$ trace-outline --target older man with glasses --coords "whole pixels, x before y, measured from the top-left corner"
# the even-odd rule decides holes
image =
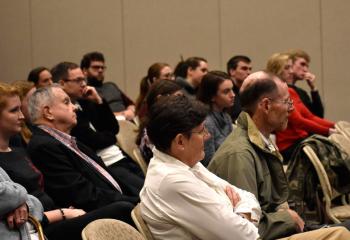
[[[144,179],[141,169],[129,157],[124,154],[116,144],[116,135],[120,129],[117,121],[106,100],[100,96],[93,86],[88,86],[84,75],[81,69],[77,64],[68,62],[63,62],[56,65],[52,70],[54,81],[58,82],[70,98],[72,102],[76,106],[77,120],[76,126],[72,129],[71,134],[87,146],[95,151],[95,152],[104,162],[113,175],[124,187],[126,192],[130,195],[138,197],[139,192],[142,187]]]
[[[294,109],[293,103],[290,97],[287,84],[276,76],[263,71],[250,74],[243,84],[240,91],[241,103],[243,112],[239,116],[237,123],[237,127],[234,132],[229,135],[217,151],[208,167],[209,170],[234,185],[249,192],[253,193],[258,200],[262,210],[262,216],[258,227],[260,236],[265,240],[282,238],[304,231],[304,221],[297,213],[289,208],[287,200],[289,192],[288,183],[283,168],[282,162],[283,158],[278,149],[270,139],[270,134],[274,132],[286,129],[288,122],[288,118]],[[299,239],[317,239],[317,236],[309,235],[309,237]],[[333,239],[321,234],[319,239]]]

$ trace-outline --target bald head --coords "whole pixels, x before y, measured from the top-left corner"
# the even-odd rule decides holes
[[[240,98],[242,109],[252,115],[255,112],[257,103],[259,102],[262,97],[276,95],[278,92],[277,84],[283,81],[278,77],[270,73],[263,71],[259,71],[249,75],[244,81],[240,90]]]

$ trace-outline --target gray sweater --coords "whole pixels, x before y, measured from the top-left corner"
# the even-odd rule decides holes
[[[205,143],[205,158],[201,161],[204,166],[207,166],[212,158],[214,154],[219,147],[226,138],[232,131],[232,121],[229,115],[225,112],[219,112],[211,111],[207,117],[205,121],[205,126],[208,130],[211,136]]]
[[[32,196],[28,194],[25,188],[18,184],[13,182],[2,168],[0,168],[0,229],[0,233],[1,239],[12,240],[19,240],[17,239],[26,240],[30,240],[29,232],[26,224],[23,224],[19,229],[15,230],[10,230],[7,225],[6,214],[10,212],[20,206],[21,204],[26,203],[28,207],[30,214],[40,221],[42,220],[43,212],[43,208],[39,200]]]

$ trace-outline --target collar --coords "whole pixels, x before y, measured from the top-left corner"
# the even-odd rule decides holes
[[[192,168],[178,159],[172,156],[160,151],[154,147],[153,152],[154,156],[160,160],[161,161],[167,164],[171,164],[174,168],[175,167],[187,170],[196,169],[200,166],[196,166],[200,164],[199,162],[195,164]]]
[[[262,151],[267,152],[274,155],[280,159],[281,160],[283,159],[282,155],[277,151],[276,147],[272,144],[270,140],[265,138],[258,129],[250,116],[247,112],[242,111],[237,120],[238,126],[239,126],[247,131],[248,138],[252,144],[253,144],[262,150]],[[275,149],[271,152],[273,146],[273,148]],[[272,145],[272,146],[268,146],[268,145]]]
[[[68,142],[72,144],[76,145],[76,138],[72,136],[57,129],[55,129],[45,125],[38,125],[38,127],[49,134],[56,139],[62,142]]]

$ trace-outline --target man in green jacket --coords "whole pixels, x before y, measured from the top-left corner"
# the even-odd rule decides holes
[[[281,131],[287,127],[288,120],[288,116],[293,109],[293,103],[289,96],[287,84],[283,82],[276,76],[261,71],[249,75],[242,85],[240,93],[241,103],[243,112],[239,115],[237,127],[227,138],[217,151],[208,167],[208,169],[217,175],[238,187],[248,191],[254,194],[260,203],[263,214],[262,218],[259,224],[259,234],[264,239],[275,239],[291,235],[303,231],[304,226],[304,222],[298,214],[294,210],[289,209],[287,201],[288,195],[288,186],[282,163],[282,157],[275,146],[270,140],[270,134],[275,131]]]

